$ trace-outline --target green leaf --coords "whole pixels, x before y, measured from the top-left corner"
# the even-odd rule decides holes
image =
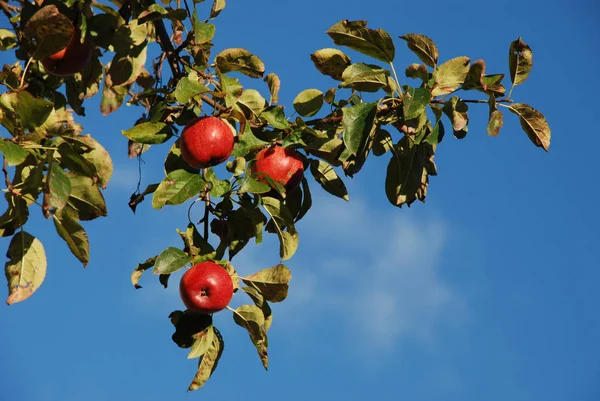
[[[536,146],[541,147],[546,151],[548,151],[551,137],[551,130],[543,114],[526,104],[515,103],[507,106],[510,111],[519,116],[520,123],[522,128],[527,134],[530,139]]]
[[[210,42],[214,38],[216,28],[214,24],[208,23],[204,23],[200,21],[196,18],[194,18],[194,32],[195,44],[198,45]]]
[[[271,217],[280,241],[280,257],[284,260],[290,259],[294,254],[298,247],[298,234],[295,229],[293,222],[293,218],[287,207],[278,199],[270,197],[262,197],[262,202],[265,209]]]
[[[342,109],[343,113],[342,123],[344,130],[343,141],[349,152],[356,155],[363,146],[372,129],[377,109],[377,102],[371,102],[369,103],[363,103]]]
[[[349,66],[342,74],[342,82],[340,85],[341,88],[349,88],[364,92],[375,92],[384,88],[389,88],[388,81],[390,74],[390,72],[375,65],[361,63],[357,63]]]
[[[0,50],[8,50],[13,48],[16,47],[17,43],[17,38],[15,34],[13,32],[6,29],[0,29]]]
[[[270,106],[261,113],[260,117],[265,119],[270,125],[277,129],[283,130],[289,128],[290,124],[285,116],[283,106]]]
[[[198,358],[205,354],[211,347],[214,340],[215,335],[214,326],[211,325],[199,333],[194,334],[194,342],[191,348],[187,358],[189,359]]]
[[[248,124],[243,132],[238,136],[233,148],[232,156],[237,157],[245,157],[249,152],[265,147],[269,142],[264,141],[256,137],[253,133]]]
[[[54,161],[51,164],[51,168],[47,175],[46,180],[49,207],[54,208],[59,210],[65,207],[71,192],[72,186],[69,177],[58,163]]]
[[[266,193],[271,191],[271,187],[266,183],[259,181],[255,179],[250,175],[246,174],[243,179],[242,184],[238,192],[239,194],[248,193],[253,193],[257,194]]]
[[[436,169],[433,161],[434,153],[433,145],[426,142],[422,142],[417,145],[413,144],[409,138],[405,136],[398,142],[388,165],[385,186],[386,194],[391,204],[400,207],[405,204],[409,206],[416,200],[425,201],[430,175],[436,175]]]
[[[511,81],[515,86],[523,83],[528,77],[532,68],[533,58],[531,48],[520,37],[511,43],[509,53],[509,65]]]
[[[0,139],[0,151],[3,155],[6,161],[9,166],[15,166],[21,164],[26,159],[27,155],[26,151],[19,145],[1,138]]]
[[[133,272],[131,276],[131,281],[135,288],[138,289],[142,288],[138,283],[143,273],[154,266],[157,256],[145,260],[147,261],[138,264],[136,268]]]
[[[46,275],[47,261],[43,245],[39,240],[23,230],[14,235],[9,245],[7,253],[8,260],[5,265],[5,273],[8,283],[9,295],[6,302],[9,305],[25,300],[31,296],[42,284]]]
[[[65,242],[75,257],[86,267],[89,260],[89,242],[87,234],[85,230],[77,220],[69,213],[60,212],[53,215],[54,225],[56,230],[59,235]]]
[[[208,168],[206,174],[206,178],[207,182],[211,183],[212,187],[210,192],[211,196],[216,197],[222,197],[231,190],[231,185],[229,181],[225,180],[219,180],[215,174],[213,168]]]
[[[264,80],[267,84],[269,88],[270,94],[270,99],[269,104],[273,104],[278,102],[278,95],[280,88],[280,80],[278,76],[274,73],[269,73],[264,79]]]
[[[179,103],[187,104],[190,100],[192,98],[200,94],[211,91],[201,83],[197,74],[193,71],[188,74],[190,75],[184,77],[180,79],[174,92],[173,91],[173,95]]]
[[[220,13],[226,6],[226,1],[224,0],[214,0],[211,9],[210,14],[210,18],[216,18]]]
[[[310,56],[317,70],[323,74],[331,77],[336,80],[342,80],[342,74],[347,67],[351,64],[350,58],[340,50],[333,48],[327,48],[318,50]]]
[[[191,261],[189,255],[181,250],[177,248],[173,247],[169,247],[161,252],[155,261],[153,273],[156,274],[171,274],[181,269]]]
[[[432,96],[434,97],[451,93],[460,87],[466,79],[469,69],[470,58],[464,56],[460,56],[447,61],[438,67],[438,68],[433,74],[434,81],[435,83],[432,92]]]
[[[80,220],[91,220],[102,216],[106,216],[107,212],[106,203],[104,198],[98,186],[94,184],[91,178],[72,172],[66,172],[71,184],[71,190],[68,202],[67,208],[72,212],[74,217]]]
[[[205,182],[200,175],[188,172],[180,169],[170,172],[160,184],[154,193],[152,201],[153,208],[160,209],[166,205],[178,205],[193,197],[197,196],[204,186]]]
[[[431,94],[429,90],[425,88],[413,88],[404,86],[405,92],[403,106],[404,119],[409,120],[418,117],[426,111],[426,107],[431,99]]]
[[[323,92],[317,89],[306,89],[296,96],[293,102],[294,109],[302,116],[308,117],[313,116],[317,114],[321,108],[323,104]]]
[[[244,328],[248,331],[249,335],[257,350],[262,363],[265,369],[268,369],[268,354],[267,350],[268,344],[264,327],[265,323],[265,318],[261,309],[255,305],[243,305],[236,309],[233,315],[235,323]]]
[[[122,134],[129,139],[138,143],[149,144],[160,144],[165,142],[172,137],[172,132],[167,124],[160,122],[143,122],[145,123],[138,124],[128,130],[122,130]]]
[[[400,37],[406,41],[409,49],[415,53],[419,58],[422,61],[429,66],[435,68],[438,61],[439,55],[438,49],[433,41],[428,37],[424,35],[418,34],[407,34]]]
[[[264,64],[259,58],[243,48],[232,48],[221,51],[215,58],[215,62],[221,73],[225,73],[235,71],[239,72],[253,78],[259,78],[263,77],[264,71]]]
[[[321,186],[324,189],[331,194],[347,201],[349,201],[348,193],[345,185],[331,165],[321,160],[311,160],[310,166],[310,170],[315,179]]]
[[[335,44],[345,46],[364,54],[385,62],[391,63],[394,59],[395,55],[395,49],[393,41],[389,34],[382,29],[374,30],[366,27],[367,22],[359,20],[355,21],[343,20],[330,27],[326,32],[333,40]]]
[[[27,91],[21,91],[17,92],[7,92],[0,95],[0,114],[4,114],[0,122],[14,137],[28,131],[32,131],[43,124],[49,116],[53,109],[53,103],[43,99],[36,98]]]
[[[246,285],[256,288],[267,301],[272,302],[281,302],[288,296],[289,283],[292,277],[290,270],[284,264],[279,264],[273,267],[265,269],[251,275],[241,278]]]
[[[188,389],[188,391],[192,391],[201,388],[211,376],[215,370],[223,352],[224,346],[224,341],[219,331],[213,325],[214,336],[211,344],[201,357],[199,361],[197,372],[193,380]]]

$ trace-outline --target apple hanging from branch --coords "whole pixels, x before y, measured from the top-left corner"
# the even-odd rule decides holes
[[[227,307],[233,295],[233,283],[230,275],[223,267],[213,262],[202,262],[194,266],[184,273],[180,281],[180,295],[183,302],[189,310],[201,314],[206,314],[215,313],[224,309]]]

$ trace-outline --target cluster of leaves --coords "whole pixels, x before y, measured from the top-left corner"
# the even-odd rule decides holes
[[[165,179],[133,193],[129,202],[133,212],[151,194],[153,209],[186,203],[204,206],[204,218],[196,223],[190,218],[185,230],[178,230],[184,246],[168,248],[137,266],[131,277],[136,289],[143,273],[151,269],[166,288],[170,275],[191,264],[212,260],[222,265],[231,275],[236,293],[240,288],[253,302],[232,310],[235,322],[247,330],[265,369],[268,364],[268,334],[273,314],[269,304],[286,299],[291,272],[282,264],[239,278],[230,260],[252,241],[260,245],[265,231],[279,237],[281,262],[293,257],[300,239],[294,225],[307,214],[312,204],[309,180],[304,176],[300,187],[290,192],[267,176],[260,179],[251,171],[257,152],[270,145],[294,148],[303,154],[305,169],[325,191],[346,201],[350,198],[339,173],[352,177],[359,172],[370,155],[378,157],[389,154],[385,191],[391,204],[400,207],[426,198],[430,176],[436,175],[434,156],[449,121],[455,138],[463,139],[468,131],[469,103],[486,103],[489,108],[488,135],[497,135],[503,124],[502,107],[517,115],[525,132],[536,146],[549,150],[550,130],[543,115],[528,105],[516,103],[510,98],[513,88],[526,80],[532,67],[532,50],[520,38],[511,44],[509,54],[510,90],[507,96],[502,74],[486,74],[485,61],[458,57],[439,63],[438,49],[430,38],[416,33],[400,36],[422,63],[409,64],[404,75],[417,85],[402,85],[394,68],[395,46],[390,34],[381,29],[370,29],[365,21],[339,21],[326,32],[335,43],[374,59],[373,63],[353,62],[340,48],[319,49],[310,56],[316,68],[336,82],[330,89],[305,89],[293,100],[294,120],[278,102],[279,76],[267,72],[261,59],[246,49],[230,48],[211,55],[216,27],[211,21],[225,8],[225,0],[213,0],[207,20],[199,19],[197,9],[203,1],[194,0],[193,8],[179,0],[144,1],[112,0],[113,6],[86,0],[20,2],[20,7],[5,8],[15,31],[0,30],[1,50],[15,49],[19,62],[3,66],[0,81],[8,90],[0,96],[0,120],[12,137],[0,140],[5,165],[7,210],[0,218],[0,233],[12,237],[6,268],[10,294],[9,303],[23,300],[39,287],[45,274],[46,260],[41,242],[23,230],[31,205],[38,205],[77,258],[85,265],[90,257],[87,236],[79,221],[107,215],[100,188],[105,188],[113,169],[108,153],[75,122],[74,114],[84,115],[84,100],[99,93],[101,114],[108,115],[125,103],[142,108],[142,114],[134,126],[124,130],[130,156],[139,158],[155,145],[169,144],[164,164]],[[178,129],[200,114],[213,114],[228,122],[237,132],[232,158],[226,165],[228,177],[219,177],[213,168],[196,170],[183,161],[177,137]],[[225,343],[211,316],[201,316],[185,311],[175,311],[170,316],[176,330],[172,340],[180,347],[190,348],[189,358],[200,358],[198,371],[189,389],[200,388],[215,370]],[[95,45],[92,59],[85,71],[63,78],[49,75],[40,60],[63,48],[76,30]],[[244,88],[236,74],[263,79],[269,100],[254,88]],[[147,71],[149,45],[155,41],[161,52]],[[460,91],[478,91],[485,99],[462,99]]]

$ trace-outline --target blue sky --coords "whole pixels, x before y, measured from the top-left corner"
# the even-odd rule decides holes
[[[287,264],[294,273],[288,300],[274,307],[274,323],[270,333],[270,372],[265,372],[246,333],[234,324],[228,311],[214,317],[227,343],[219,367],[207,385],[197,392],[185,393],[197,364],[171,341],[170,311],[182,308],[175,284],[165,291],[152,276],[142,278],[143,290],[133,290],[128,277],[137,263],[171,245],[180,246],[175,229],[185,227],[186,206],[154,210],[144,202],[134,216],[126,204],[137,183],[137,163],[126,156],[126,139],[119,133],[139,118],[139,110],[124,108],[106,118],[99,116],[97,100],[87,103],[88,116],[80,121],[112,153],[116,171],[106,193],[110,216],[85,225],[92,244],[90,264],[85,271],[55,234],[52,224],[36,212],[25,229],[43,239],[50,265],[44,286],[26,303],[0,307],[0,400],[24,401],[208,399],[212,400],[397,399],[415,401],[600,400],[600,333],[598,281],[600,226],[595,151],[600,144],[591,89],[599,71],[600,11],[593,1],[529,1],[498,3],[467,1],[426,3],[343,1],[263,2],[230,2],[217,21],[216,50],[241,46],[258,55],[281,79],[280,103],[289,107],[297,93],[306,88],[326,89],[336,84],[315,70],[308,54],[333,44],[323,31],[341,19],[366,19],[370,27],[386,29],[395,38],[405,33],[423,33],[436,41],[442,61],[459,55],[486,59],[489,73],[507,73],[508,44],[520,35],[533,49],[534,65],[531,77],[512,96],[544,112],[554,133],[548,155],[530,143],[513,115],[505,114],[505,125],[497,139],[484,134],[488,109],[472,107],[469,135],[462,142],[448,135],[437,149],[438,177],[432,177],[427,203],[399,210],[388,204],[383,188],[387,157],[372,159],[353,180],[345,179],[352,202],[346,203],[330,196],[314,185],[314,208],[299,225],[300,251]],[[278,263],[277,239],[269,238],[262,246],[249,248],[233,260],[242,275]],[[155,147],[145,155],[144,184],[160,180],[166,147]],[[398,38],[395,66],[400,71],[417,60]],[[10,62],[11,53],[0,53],[0,63]],[[264,92],[266,87],[259,79],[251,83]],[[241,295],[234,298],[234,305],[246,300]],[[354,61],[362,58],[348,50]]]

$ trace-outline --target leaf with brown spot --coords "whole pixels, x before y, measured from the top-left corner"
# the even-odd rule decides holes
[[[546,151],[548,151],[551,137],[551,130],[543,114],[526,104],[515,103],[507,106],[510,111],[519,116],[520,122],[523,129],[527,134],[530,139],[536,146],[541,147]]]
[[[44,280],[46,275],[47,262],[44,248],[40,240],[25,231],[21,231],[14,235],[9,245],[7,253],[8,260],[5,265],[5,274],[8,282],[9,296],[6,302],[10,305],[14,303],[20,302],[30,297],[40,287]]]

